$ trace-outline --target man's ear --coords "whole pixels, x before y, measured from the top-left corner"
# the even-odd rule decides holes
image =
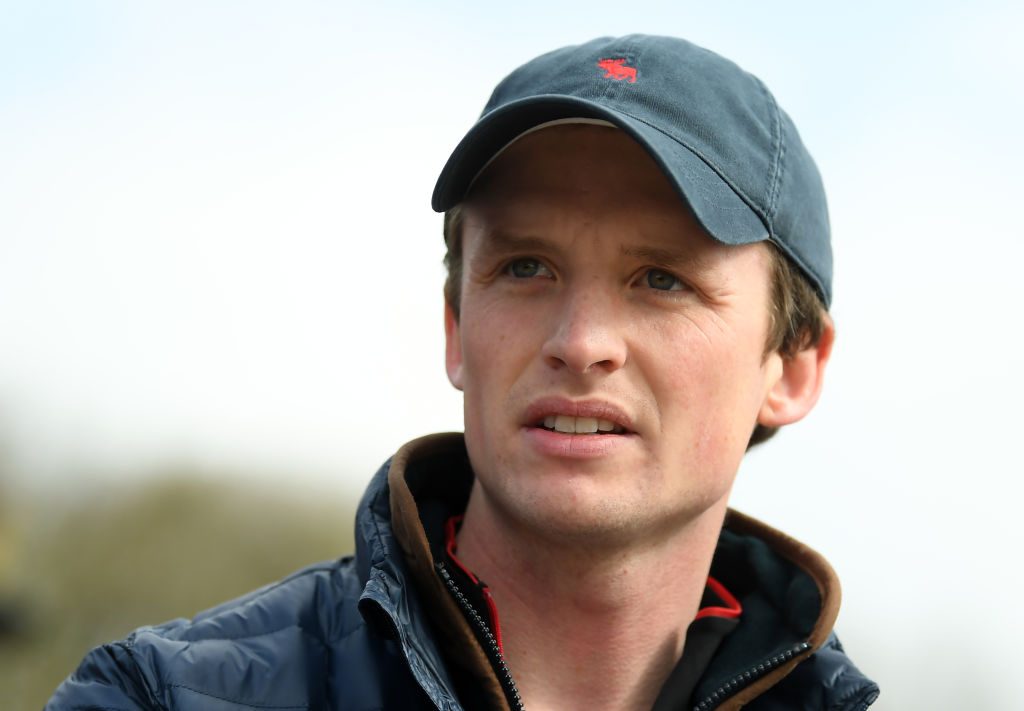
[[[791,358],[783,358],[777,354],[771,357],[781,358],[781,373],[769,389],[758,416],[758,423],[767,427],[780,427],[798,421],[808,414],[817,402],[823,385],[825,369],[830,357],[835,336],[834,324],[826,314],[824,329],[819,343],[801,351]]]
[[[458,319],[451,306],[446,299],[444,316],[446,343],[446,369],[449,380],[454,387],[461,391],[463,387],[462,367],[463,362],[460,333]]]

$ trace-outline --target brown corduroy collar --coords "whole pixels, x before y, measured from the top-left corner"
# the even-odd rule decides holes
[[[475,684],[489,701],[489,708],[508,711],[509,707],[498,678],[463,614],[440,579],[434,567],[435,563],[414,497],[406,478],[409,461],[415,457],[429,456],[451,449],[455,437],[461,443],[461,434],[438,434],[417,439],[403,446],[392,459],[388,480],[393,532],[404,554],[417,591],[423,598],[432,622],[440,637],[441,647],[447,662],[454,665],[453,674]]]
[[[726,517],[724,527],[738,534],[753,536],[763,541],[777,554],[788,560],[809,575],[818,588],[821,604],[817,619],[807,640],[809,648],[729,698],[719,707],[718,711],[733,711],[742,707],[781,681],[799,664],[824,645],[832,630],[838,614],[841,600],[841,587],[836,573],[823,556],[799,541],[753,518],[730,508]]]

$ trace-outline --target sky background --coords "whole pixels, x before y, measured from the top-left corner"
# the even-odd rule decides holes
[[[1024,118],[1024,6],[1008,2],[889,2],[605,2],[431,3],[263,2],[156,3],[0,1],[0,447],[22,486],[56,495],[182,464],[341,497],[359,492],[377,466],[403,442],[420,434],[461,428],[461,399],[446,381],[443,366],[441,218],[428,207],[435,176],[502,76],[535,54],[600,35],[645,32],[679,35],[719,52],[761,77],[795,121],[823,174],[830,200],[836,260],[834,314],[839,336],[822,403],[811,416],[747,457],[735,489],[733,505],[784,529],[827,555],[845,583],[838,629],[854,659],[883,685],[879,709],[1011,708],[1024,694],[1014,663],[1024,625],[1013,604],[1022,586],[1019,513],[1024,346],[1020,330],[1022,237],[1018,213]]]

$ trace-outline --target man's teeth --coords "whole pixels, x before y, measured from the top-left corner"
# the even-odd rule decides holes
[[[613,422],[601,419],[584,417],[577,417],[562,415],[550,415],[544,418],[544,427],[562,433],[589,434],[600,432],[614,432],[621,433],[622,429]]]

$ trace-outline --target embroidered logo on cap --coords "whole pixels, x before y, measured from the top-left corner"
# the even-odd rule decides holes
[[[627,60],[623,58],[606,58],[598,61],[597,66],[605,70],[604,78],[609,78],[618,81],[626,80],[630,83],[635,83],[637,79],[637,69],[634,67],[624,66]]]

